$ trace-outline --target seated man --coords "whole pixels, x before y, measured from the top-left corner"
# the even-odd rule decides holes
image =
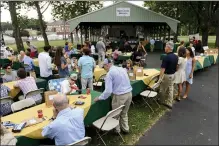
[[[24,51],[20,51],[20,55],[19,53],[18,58],[19,62],[23,62],[24,57],[26,56]]]
[[[15,81],[17,78],[17,74],[14,70],[13,72],[10,64],[5,64],[3,68],[4,68],[5,72],[5,74],[2,78],[4,83],[7,82]]]
[[[30,58],[30,52],[26,52],[26,55],[23,60],[24,64],[28,65],[28,67],[25,67],[26,72],[29,72],[34,70],[34,65],[33,60],[34,59]]]
[[[66,96],[64,95],[55,95],[53,101],[54,99],[53,106],[54,106],[53,113],[53,117],[54,121],[49,124],[48,126],[44,127],[42,132],[42,136],[55,140],[55,144],[58,145],[67,145],[73,143],[82,139],[85,137],[85,129],[83,119],[84,112],[83,109],[77,108],[73,109],[69,106],[69,102]]]
[[[36,82],[34,78],[32,77],[27,77],[27,75],[26,71],[22,68],[20,68],[20,70],[19,68],[17,72],[18,78],[19,80],[15,83],[14,87],[19,87],[23,93],[24,95],[24,96],[20,96],[19,99],[20,100],[24,99],[24,97],[28,92],[35,90],[39,89],[38,88],[36,84]],[[33,98],[35,100],[36,104],[40,104],[42,101],[42,97],[39,93],[38,95],[36,95],[29,98]]]

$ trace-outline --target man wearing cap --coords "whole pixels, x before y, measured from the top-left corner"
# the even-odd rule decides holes
[[[108,72],[105,79],[105,89],[103,93],[98,97],[93,100],[95,101],[104,100],[106,99],[113,94],[112,99],[112,109],[115,109],[121,106],[121,105],[125,105],[125,107],[121,113],[120,118],[120,125],[121,126],[117,126],[116,131],[119,132],[120,132],[120,127],[123,133],[127,133],[129,132],[128,117],[128,113],[127,115],[132,99],[132,87],[131,87],[129,78],[127,72],[121,67],[117,67],[112,65],[111,61],[109,59],[105,59],[103,63],[104,63],[104,69]]]
[[[99,40],[96,45],[96,48],[98,52],[98,56],[99,64],[98,62],[99,66],[100,66],[103,61],[104,61],[105,57],[106,48],[104,42],[103,43],[103,38],[101,37],[100,36]]]
[[[160,74],[160,79],[162,79],[162,82],[160,86],[160,93],[161,95],[160,100],[159,102],[165,106],[170,109],[172,109],[173,94],[174,86],[173,88],[174,82],[174,75],[177,69],[178,61],[178,57],[173,53],[174,43],[172,42],[167,42],[165,47],[165,51],[167,55],[163,60],[162,62]],[[163,76],[163,80],[162,78]]]

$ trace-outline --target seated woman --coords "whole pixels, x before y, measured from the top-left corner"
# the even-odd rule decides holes
[[[4,116],[11,113],[12,112],[11,109],[11,105],[13,101],[4,103],[1,102],[0,112],[0,116]],[[10,93],[10,88],[6,87],[8,86],[3,85],[3,81],[1,77],[0,80],[0,87],[1,89],[0,90],[1,94],[0,92],[0,97],[1,99],[8,96],[9,91]]]
[[[15,146],[17,142],[17,139],[13,136],[14,135],[10,132],[1,124],[1,128],[0,132],[1,138],[1,145],[4,146]]]
[[[131,60],[130,59],[126,61],[126,70],[129,71],[133,71],[133,65]]]
[[[60,78],[64,78],[69,76],[69,72],[68,65],[67,61],[65,57],[65,52],[62,47],[57,47],[56,56],[55,54],[54,64],[57,66],[59,75]]]
[[[5,72],[5,74],[2,78],[4,83],[7,82],[15,81],[17,78],[17,73],[14,71],[12,71],[12,68],[10,64],[5,64],[3,68],[4,68]]]
[[[19,100],[25,99],[24,98],[25,95],[26,96],[27,93],[34,90],[37,90],[38,88],[36,84],[36,82],[34,78],[32,77],[27,77],[27,75],[26,71],[22,68],[20,68],[20,70],[19,68],[17,72],[18,78],[19,79],[14,85],[14,87],[16,87],[20,88],[24,95],[24,96],[21,96],[19,98]],[[39,94],[36,95],[31,97],[30,97],[31,98],[35,100],[36,104],[40,104],[42,101],[42,96]],[[29,97],[26,97],[28,98],[29,98]]]

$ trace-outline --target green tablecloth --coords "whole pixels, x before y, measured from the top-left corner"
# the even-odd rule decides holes
[[[0,59],[0,66],[5,66],[3,65],[7,64],[12,62],[8,59]]]
[[[214,56],[212,55],[207,56],[209,57],[210,64],[214,64]]]
[[[201,64],[197,59],[195,67],[195,71],[198,70],[211,66],[211,64],[215,63],[214,62],[214,58],[213,55],[208,55],[210,56],[205,56],[205,58],[203,64],[203,68]],[[160,60],[164,60],[162,59],[167,55],[165,54],[161,54],[160,56]],[[217,58],[218,60],[218,57]]]
[[[23,64],[19,62],[15,61],[14,63],[13,61],[12,69],[18,70],[19,68],[23,67]]]
[[[210,67],[211,65],[210,59],[209,56],[205,56],[204,63],[203,64],[203,68]]]
[[[37,78],[36,79],[36,84],[38,88],[44,88],[45,89],[47,84],[45,79]]]
[[[196,61],[194,72],[195,71],[202,69],[203,69],[202,64],[201,66],[200,62]]]
[[[128,56],[120,55],[118,57],[119,62],[120,61],[125,61],[129,59],[130,59],[131,56],[126,55]]]

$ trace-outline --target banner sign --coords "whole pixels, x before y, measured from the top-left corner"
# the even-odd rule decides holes
[[[130,16],[130,8],[116,8],[116,15],[119,16]]]

